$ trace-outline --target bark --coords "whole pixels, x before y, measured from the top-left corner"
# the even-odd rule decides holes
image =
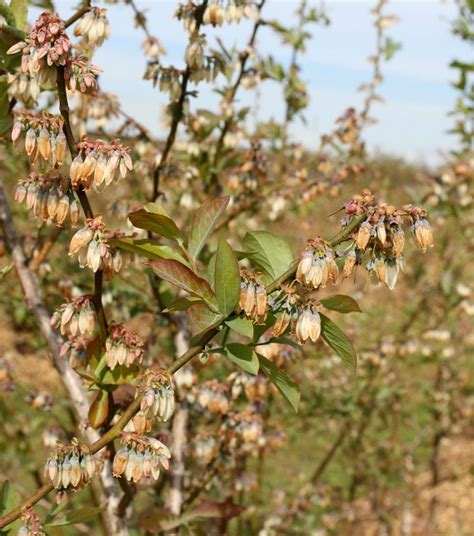
[[[170,489],[166,498],[166,506],[170,513],[177,516],[180,515],[183,504],[183,489],[185,468],[184,459],[184,452],[187,440],[188,417],[189,413],[187,402],[182,397],[178,387],[176,385],[176,394],[178,398],[177,410],[173,419],[171,433],[172,437],[171,444],[171,450],[173,458],[173,462],[171,466],[170,483]],[[176,320],[178,326],[178,330],[175,337],[175,347],[177,356],[181,355],[189,350],[189,331],[186,315],[180,315]]]

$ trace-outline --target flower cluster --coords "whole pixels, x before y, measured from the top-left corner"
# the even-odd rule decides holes
[[[249,411],[244,411],[240,413],[235,412],[230,415],[223,427],[226,431],[230,431],[232,433],[233,439],[239,438],[245,443],[256,443],[264,440],[263,435],[263,428],[262,417]]]
[[[304,302],[292,291],[295,289],[288,289],[286,296],[281,306],[281,313],[278,317],[273,328],[273,334],[278,337],[284,333],[289,326],[295,334],[297,339],[300,344],[304,344],[309,339],[313,342],[318,341],[321,331],[321,319],[318,310],[320,306],[317,302],[310,300]]]
[[[36,162],[39,156],[52,165],[61,165],[65,158],[67,145],[65,136],[62,131],[63,127],[63,120],[61,116],[57,116],[44,112],[40,114],[26,111],[18,111],[15,115],[15,120],[12,131],[12,142],[17,143],[21,138],[24,142],[24,148],[32,163]]]
[[[239,306],[241,310],[243,310],[247,318],[253,320],[257,323],[261,324],[264,323],[267,315],[267,294],[266,289],[260,278],[260,274],[246,271],[241,271],[241,284]]]
[[[40,86],[51,88],[55,86],[57,81],[57,66],[63,66],[68,87],[73,92],[78,86],[81,92],[85,92],[89,89],[97,86],[96,76],[101,70],[97,67],[89,64],[86,58],[82,57],[74,58],[71,54],[72,45],[65,31],[63,22],[58,16],[44,11],[39,17],[30,33],[25,40],[17,43],[8,50],[8,54],[17,54],[22,52],[21,71],[29,74],[32,78],[36,77]],[[93,30],[95,35],[98,30]]]
[[[10,97],[22,102],[27,106],[35,105],[40,93],[40,86],[36,78],[30,76],[29,73],[24,73],[20,71],[13,73],[8,73],[7,77],[9,86],[8,89],[8,93]]]
[[[165,422],[170,418],[174,411],[175,405],[175,395],[171,377],[163,368],[156,372],[149,370],[144,373],[140,380],[138,387],[137,392],[142,394],[142,400],[140,405],[140,409],[129,424],[126,430],[132,430],[137,433],[150,432],[155,418]]]
[[[196,401],[203,409],[206,409],[213,413],[219,413],[224,416],[229,410],[229,401],[226,395],[227,389],[225,385],[217,380],[209,380],[198,386],[197,385],[188,396],[189,401],[192,402]]]
[[[157,59],[166,52],[164,48],[158,39],[154,37],[150,36],[145,39],[142,45],[145,55],[153,59]]]
[[[123,179],[127,173],[133,169],[133,163],[129,153],[129,149],[125,148],[117,139],[108,144],[102,140],[89,141],[85,138],[78,143],[79,154],[74,159],[71,164],[70,173],[71,181],[74,188],[81,186],[88,189],[92,184],[98,189],[102,184],[109,185],[115,178],[118,172]]]
[[[180,98],[181,92],[181,79],[182,71],[174,67],[164,67],[158,62],[149,62],[144,77],[145,80],[151,80],[154,87],[158,86],[160,91],[168,93],[172,101],[176,101]]]
[[[62,335],[70,334],[74,337],[81,335],[91,338],[95,331],[97,326],[97,318],[93,302],[93,296],[89,295],[84,295],[60,306],[54,313],[51,319],[51,325],[60,331]]]
[[[40,84],[51,87],[55,85],[56,81],[56,66],[65,66],[69,57],[71,45],[69,38],[66,34],[63,21],[57,16],[51,13],[45,12],[40,15],[26,39],[15,44],[8,50],[8,54],[13,54],[22,53],[21,70],[29,73],[31,77],[37,76]]]
[[[79,94],[75,99],[77,103],[77,113],[71,117],[71,122],[80,133],[81,138],[87,135],[87,122],[90,120],[94,122],[94,126],[96,130],[104,129],[108,124],[112,120],[119,116],[120,105],[117,96],[113,93],[96,90],[88,94]]]
[[[33,211],[35,216],[45,221],[50,220],[55,224],[59,226],[63,225],[67,218],[70,218],[72,226],[76,226],[78,222],[80,213],[80,206],[69,186],[69,180],[54,170],[42,175],[32,172],[29,178],[24,180],[19,181],[15,194],[15,200],[21,203],[25,202],[28,209]]]
[[[191,444],[191,450],[194,457],[204,464],[208,464],[215,456],[217,452],[217,443],[214,437],[210,434],[206,434],[194,438]]]
[[[141,364],[143,357],[143,352],[144,342],[137,334],[129,331],[121,324],[112,323],[109,327],[109,335],[105,342],[106,346],[105,359],[108,366],[112,371],[118,365],[123,365],[129,367],[135,364]]]
[[[196,83],[202,81],[213,82],[220,72],[221,74],[225,69],[225,62],[223,56],[215,52],[211,55],[204,55],[203,45],[201,40],[195,40],[189,46],[186,52],[186,60],[191,69],[190,80]],[[183,71],[172,66],[165,67],[158,61],[150,61],[145,72],[144,79],[152,81],[154,86],[158,86],[160,91],[169,93],[171,101],[175,102],[178,101],[181,95],[181,86]],[[187,113],[189,106],[189,102],[187,97],[183,105]]]
[[[376,203],[375,198],[369,190],[364,190],[361,195],[354,196],[350,202],[344,205],[347,215],[342,222],[344,227],[348,225],[356,218],[365,217],[364,221],[356,228],[351,237],[353,242],[345,252],[343,273],[344,277],[350,277],[355,266],[362,263],[362,258],[365,252],[369,253],[370,258],[366,264],[366,268],[376,281],[386,284],[389,289],[393,290],[396,284],[400,270],[403,270],[403,259],[402,255],[405,245],[405,234],[402,227],[404,219],[410,224],[415,242],[424,253],[428,247],[433,247],[433,235],[427,217],[427,212],[423,209],[410,205],[405,205],[399,209],[385,203]]]
[[[80,445],[75,437],[69,445],[58,444],[52,456],[49,457],[44,468],[45,476],[49,478],[56,489],[65,490],[71,487],[75,490],[88,484],[96,470],[96,462],[88,447],[84,445]]]
[[[248,400],[253,402],[258,400],[259,401],[263,401],[267,390],[267,383],[263,377],[257,375],[255,376],[239,372],[235,372],[229,376],[228,380],[232,381],[231,394],[233,399],[236,400],[244,391]],[[259,346],[259,354],[261,354],[268,358],[268,355],[265,355],[265,349],[272,344],[268,345]],[[281,346],[275,343],[275,346]]]
[[[157,439],[143,436],[136,434],[127,432],[122,434],[121,447],[117,452],[113,461],[113,472],[115,477],[120,477],[123,475],[128,481],[138,482],[143,478],[151,477],[156,480],[159,478],[161,467],[168,469],[169,465],[170,453],[167,447]]]
[[[334,258],[334,254],[329,245],[319,238],[312,240],[308,240],[300,261],[297,268],[296,278],[307,285],[316,289],[325,287],[328,281],[336,285],[339,272],[338,267]]]
[[[215,27],[223,25],[226,20],[229,23],[239,23],[242,18],[247,18],[257,20],[258,18],[258,11],[254,3],[248,0],[228,0],[226,6],[216,0],[211,0],[204,13],[203,20],[203,24],[207,25],[211,25]]]
[[[21,517],[22,525],[18,532],[18,536],[47,536],[43,529],[39,516],[30,508],[27,509],[22,511]]]
[[[65,79],[68,89],[74,93],[78,88],[81,93],[88,93],[92,92],[98,88],[97,81],[97,74],[101,73],[102,69],[97,66],[90,64],[86,57],[80,56],[75,58],[71,58],[65,71]]]
[[[321,319],[317,307],[312,304],[308,304],[299,315],[296,323],[295,332],[297,339],[300,344],[304,344],[309,339],[313,342],[317,341],[321,332]]]
[[[74,368],[81,367],[85,367],[87,364],[88,355],[87,351],[90,340],[86,337],[79,336],[79,337],[69,335],[69,340],[63,343],[61,347],[60,354],[61,357],[68,356],[70,364]]]
[[[103,271],[107,279],[110,279],[114,273],[118,273],[122,267],[127,265],[132,258],[132,254],[119,250],[108,243],[107,240],[114,237],[123,236],[119,233],[109,235],[100,215],[86,221],[86,226],[78,230],[72,238],[69,247],[69,256],[77,258],[81,267],[87,266],[94,272]]]
[[[261,144],[259,141],[252,140],[250,149],[245,154],[243,158],[243,163],[236,170],[235,174],[231,177],[229,185],[231,189],[244,191],[245,192],[255,191],[258,187],[266,178],[268,174],[268,163]],[[226,115],[232,115],[232,110],[224,100],[220,105]],[[225,142],[227,146],[230,145],[228,138]]]
[[[99,46],[110,36],[110,25],[108,20],[106,17],[106,9],[94,7],[92,7],[77,23],[74,29],[74,36],[83,36],[86,40]]]

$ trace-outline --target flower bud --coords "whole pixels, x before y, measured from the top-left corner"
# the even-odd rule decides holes
[[[381,244],[384,245],[386,241],[387,236],[386,232],[385,223],[382,221],[378,221],[375,227],[377,237]]]
[[[32,155],[36,147],[37,138],[36,137],[36,133],[34,129],[30,128],[27,132],[26,134],[25,143],[25,150],[28,156]]]
[[[346,278],[350,277],[354,268],[356,264],[357,260],[356,252],[352,249],[346,254],[343,270],[343,277]]]
[[[416,243],[420,248],[424,253],[428,247],[433,247],[433,238],[431,228],[429,222],[425,219],[417,219],[413,227],[413,231]]]
[[[391,239],[392,241],[392,249],[394,257],[399,257],[402,253],[404,249],[405,243],[405,236],[403,230],[399,227],[397,227],[396,230],[392,231]]]
[[[94,231],[89,227],[85,227],[78,230],[74,235],[71,240],[69,248],[69,256],[77,255],[79,251],[90,243],[94,236]]]
[[[361,250],[365,250],[370,240],[371,236],[371,229],[372,231],[371,225],[367,222],[363,222],[359,228],[356,240],[356,247]]]

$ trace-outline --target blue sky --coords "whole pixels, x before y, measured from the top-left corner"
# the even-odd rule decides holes
[[[389,30],[389,36],[403,43],[403,48],[384,68],[385,80],[380,91],[386,102],[375,106],[374,113],[379,123],[368,130],[366,137],[369,148],[434,164],[455,145],[455,139],[446,132],[452,124],[447,114],[453,106],[456,94],[449,83],[455,77],[448,64],[455,57],[468,58],[473,52],[450,33],[450,24],[457,14],[453,1],[392,1],[385,10],[400,17],[400,21]],[[297,122],[292,129],[293,137],[311,147],[316,146],[321,134],[331,129],[335,118],[349,106],[359,104],[362,97],[357,91],[359,84],[369,79],[371,70],[366,57],[373,52],[375,39],[370,10],[374,2],[327,0],[325,6],[332,23],[327,27],[313,26],[314,35],[302,60],[302,75],[308,85],[311,102],[306,114],[307,125]],[[105,70],[101,78],[101,87],[118,95],[126,111],[135,116],[155,133],[160,133],[160,110],[166,102],[166,96],[153,89],[150,82],[142,80],[145,64],[141,49],[144,32],[134,27],[130,8],[123,5],[108,5],[112,34],[97,53],[95,62]],[[136,5],[147,10],[151,32],[161,40],[169,53],[163,61],[182,65],[186,36],[179,22],[171,18],[177,3],[166,0],[145,1],[136,0]],[[260,119],[281,118],[284,113],[280,89],[272,82],[263,85],[260,94]],[[219,34],[227,44],[245,45],[251,28],[249,22],[220,29],[208,29],[210,43]],[[285,64],[289,63],[289,53],[269,29],[262,28],[258,44],[260,49],[273,54],[275,59]],[[298,1],[268,0],[263,15],[287,22],[297,7]],[[216,108],[217,98],[209,87],[200,87],[200,107]],[[76,3],[61,1],[57,3],[61,16],[70,16]],[[255,102],[256,92],[243,90],[238,95],[241,105]]]

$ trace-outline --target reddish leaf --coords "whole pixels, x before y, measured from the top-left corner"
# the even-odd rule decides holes
[[[208,304],[208,305],[217,311],[217,303],[216,298],[208,282],[198,276],[191,270],[178,261],[170,259],[160,259],[162,260],[151,261],[147,263],[160,278],[181,289],[200,298]]]

